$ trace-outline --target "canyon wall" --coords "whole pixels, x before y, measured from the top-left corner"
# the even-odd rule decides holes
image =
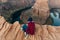
[[[21,29],[20,31],[21,25],[17,22],[16,22],[13,24],[11,24],[5,21],[4,17],[1,17],[0,15],[0,40],[60,40],[60,26],[56,27],[56,26],[47,25],[43,25],[35,24],[35,29],[36,27],[35,34],[36,35],[29,35],[27,39],[25,39],[24,33]]]

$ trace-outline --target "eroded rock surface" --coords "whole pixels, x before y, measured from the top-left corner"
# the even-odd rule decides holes
[[[49,16],[49,11],[48,0],[36,0],[35,4],[34,5],[31,9],[27,10],[22,13],[23,17],[23,19],[29,19],[27,18],[30,16],[32,16],[33,20],[37,23],[42,24],[44,24]],[[26,22],[25,20],[23,21]]]
[[[20,30],[21,26],[18,22],[13,23],[15,24],[11,24],[7,22],[6,22],[4,18],[0,16],[0,40],[60,40],[60,26],[56,27],[57,26],[44,25],[35,24],[36,26],[35,35],[29,35],[27,39],[25,39],[24,32]]]
[[[11,16],[15,11],[19,10],[25,11],[23,10],[22,9],[33,6],[35,2],[35,0],[0,0],[0,15],[4,16],[4,17],[6,20],[10,20],[11,18]],[[20,12],[21,12],[22,11],[20,11]],[[9,19],[9,18],[10,18],[10,19]]]

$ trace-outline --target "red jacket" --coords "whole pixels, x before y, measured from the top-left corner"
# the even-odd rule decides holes
[[[26,33],[29,34],[34,35],[35,33],[35,23],[33,22],[29,22],[28,25],[28,29],[27,27]]]

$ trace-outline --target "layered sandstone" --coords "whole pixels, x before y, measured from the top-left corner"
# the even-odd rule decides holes
[[[35,33],[35,35],[29,35],[27,39],[25,39],[24,33],[21,29],[20,31],[21,25],[17,22],[13,23],[15,24],[11,24],[7,22],[6,22],[4,18],[0,16],[0,40],[60,40],[60,25],[59,27],[47,25],[43,25],[35,24],[36,28]]]

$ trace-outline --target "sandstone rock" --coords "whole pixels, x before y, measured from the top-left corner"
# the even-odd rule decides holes
[[[9,9],[15,9],[13,10],[21,9],[27,7],[34,5],[35,1],[36,0],[1,0],[2,4],[3,7],[3,4],[6,9],[8,8]],[[8,5],[9,5],[9,6],[8,7]]]
[[[36,1],[33,7],[29,10],[25,11],[22,13],[23,17],[23,19],[28,19],[29,16],[32,16],[33,20],[37,23],[42,24],[44,24],[49,16],[49,9],[48,4],[48,0],[36,0]],[[26,22],[25,20],[24,22]]]
[[[50,8],[60,8],[60,0],[56,1],[58,0],[49,0],[49,4]]]
[[[0,29],[1,29],[5,22],[6,22],[3,17],[0,16]]]
[[[60,40],[60,26],[57,27],[56,26],[51,26],[51,25],[39,25],[39,24],[35,24],[36,30],[35,30],[35,35],[29,35],[27,39],[25,39],[24,32],[20,30],[21,26],[18,22],[15,22],[14,24],[11,24],[7,22],[4,23],[4,21],[2,21],[3,23],[2,23],[3,25],[2,25],[2,28],[0,29],[0,40]],[[5,20],[3,17],[0,16],[0,20]],[[1,25],[1,21],[0,21],[0,25]],[[1,26],[0,27],[1,27]]]
[[[40,20],[42,24],[44,24],[46,20],[49,16],[49,9],[48,4],[48,0],[39,0],[41,1],[37,0],[34,6],[33,7],[34,11],[33,9],[35,15],[39,17],[39,22]]]
[[[5,2],[4,3],[8,1],[9,0],[0,0],[1,2]]]
[[[11,16],[15,11],[26,8],[27,7],[33,6],[35,2],[35,0],[1,0],[0,7],[0,15],[4,16],[5,20],[6,19],[9,23],[11,19]],[[23,11],[24,11],[24,10],[23,9]]]

